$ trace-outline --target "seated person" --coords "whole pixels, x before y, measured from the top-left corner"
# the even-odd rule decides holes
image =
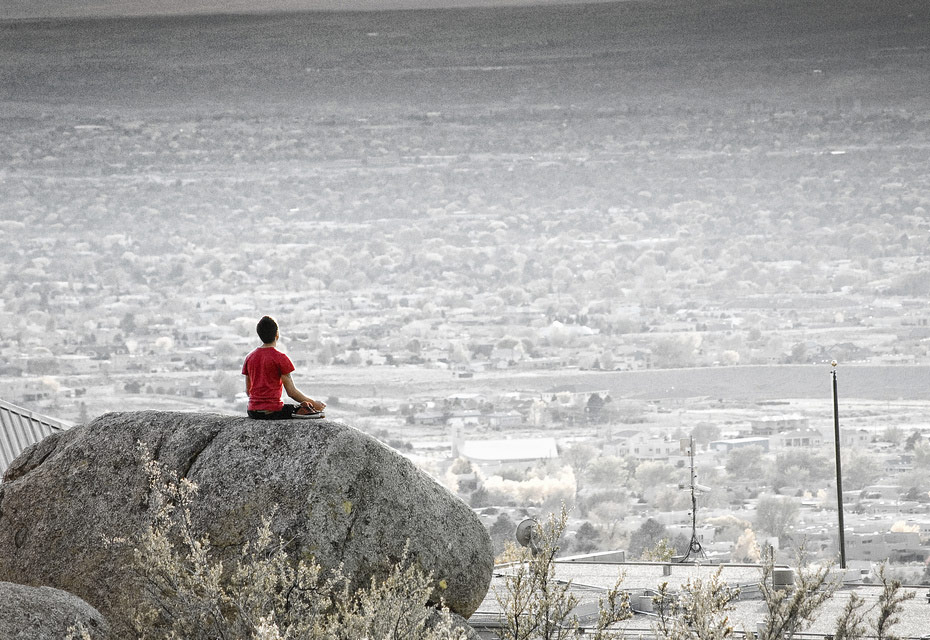
[[[257,333],[263,344],[250,353],[246,358],[242,369],[246,384],[246,392],[249,398],[248,409],[249,417],[256,419],[323,418],[324,403],[310,398],[297,389],[290,375],[295,368],[288,356],[275,348],[279,337],[278,326],[275,320],[269,316],[263,316],[257,325]],[[299,402],[299,405],[286,404],[281,401],[282,386],[290,398]]]

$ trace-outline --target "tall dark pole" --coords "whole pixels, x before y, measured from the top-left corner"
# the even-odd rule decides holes
[[[841,569],[846,569],[843,499],[841,463],[840,434],[838,412],[838,398],[836,372],[835,368],[837,363],[833,361],[832,379],[833,391],[834,415],[835,455],[837,496],[839,536],[840,563]]]

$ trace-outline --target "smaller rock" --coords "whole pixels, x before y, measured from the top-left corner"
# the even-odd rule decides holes
[[[88,631],[92,640],[107,640],[110,636],[109,625],[97,610],[73,594],[50,587],[33,587],[0,581],[0,637],[4,640],[62,640],[68,637],[69,629],[78,629],[79,624]],[[81,640],[80,631],[73,631],[74,640]]]

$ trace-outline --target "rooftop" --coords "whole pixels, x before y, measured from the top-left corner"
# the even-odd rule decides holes
[[[515,461],[549,459],[558,458],[558,451],[555,438],[549,437],[542,438],[521,438],[490,440],[468,441],[461,444],[460,451],[462,456],[471,460],[480,461]]]
[[[670,590],[677,590],[690,580],[706,580],[719,568],[722,581],[732,587],[740,586],[741,596],[728,616],[737,632],[756,631],[756,625],[764,619],[767,608],[758,591],[763,569],[760,565],[719,565],[688,563],[639,563],[568,562],[556,560],[555,580],[572,582],[572,591],[580,600],[575,612],[583,623],[596,621],[597,603],[622,575],[621,589],[630,593],[634,616],[620,625],[628,638],[653,638],[653,625],[656,621],[655,615],[647,611],[651,596],[661,584],[667,582]],[[843,585],[822,607],[816,619],[803,635],[819,640],[834,633],[837,621],[853,593],[864,599],[866,609],[875,606],[882,591],[882,585],[864,584],[859,571],[834,569],[832,578],[843,581]],[[908,586],[902,590],[915,592],[915,597],[903,603],[899,622],[892,631],[900,638],[925,638],[930,628],[930,586]],[[514,570],[514,565],[500,565],[495,568],[490,589],[484,601],[469,621],[482,638],[496,637],[494,631],[499,625],[501,609],[494,592],[505,593],[505,577]],[[866,619],[875,619],[874,611]]]

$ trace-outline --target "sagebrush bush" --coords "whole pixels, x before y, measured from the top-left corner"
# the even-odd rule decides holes
[[[362,639],[459,640],[467,636],[464,630],[456,627],[447,608],[426,606],[433,588],[433,579],[410,562],[406,553],[386,576],[356,590],[340,571],[326,571],[311,560],[290,558],[283,541],[270,530],[273,512],[265,516],[254,538],[245,545],[234,567],[225,567],[212,547],[208,535],[195,533],[190,510],[197,497],[197,485],[166,470],[140,444],[140,451],[149,479],[151,519],[134,546],[134,568],[139,578],[140,590],[131,624],[139,640],[357,640]]]
[[[671,640],[724,640],[734,635],[734,628],[728,616],[733,607],[732,603],[739,597],[740,590],[729,586],[720,579],[721,570],[719,569],[707,579],[689,579],[678,594],[671,594],[667,583],[661,584],[653,600],[657,618],[654,628],[657,636]]]

